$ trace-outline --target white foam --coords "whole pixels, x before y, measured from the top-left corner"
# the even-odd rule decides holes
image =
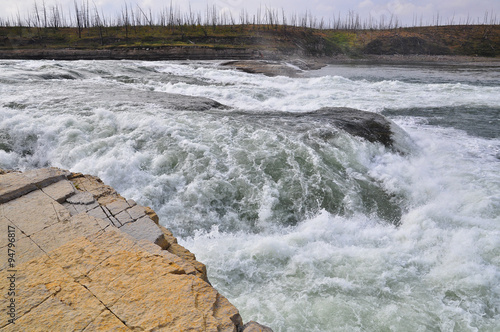
[[[395,154],[384,147],[353,138],[323,124],[298,133],[279,123],[247,121],[200,112],[172,112],[152,103],[124,103],[120,101],[91,99],[95,90],[117,91],[154,90],[209,97],[225,104],[249,110],[308,111],[324,106],[348,106],[378,112],[385,108],[485,106],[499,107],[499,87],[462,82],[427,83],[385,78],[381,80],[346,78],[331,74],[320,77],[291,78],[256,75],[220,68],[213,62],[148,62],[118,61],[102,62],[2,61],[0,75],[0,143],[10,147],[8,151],[0,150],[0,167],[28,168],[51,165],[97,175],[125,196],[154,207],[166,225],[176,231],[179,239],[207,265],[212,283],[240,309],[245,320],[253,319],[284,331],[328,331],[333,326],[345,331],[362,330],[416,331],[423,328],[447,330],[496,330],[500,317],[500,183],[499,140],[473,137],[460,130],[430,126],[424,119],[407,116],[393,119],[411,135],[412,142],[401,132],[395,139],[406,155]],[[373,209],[362,210],[372,189],[403,209],[400,227],[393,226]],[[334,202],[342,207],[336,214],[320,209],[326,181],[345,195]],[[72,74],[76,79],[42,79],[36,74],[54,71]],[[283,222],[282,218],[300,218],[294,222]],[[293,204],[282,210],[288,197]],[[272,173],[285,165],[283,174]],[[321,130],[331,134],[325,138]]]
[[[363,80],[352,80],[336,76],[329,76],[295,79],[284,77],[272,77],[260,76],[255,81],[255,75],[231,70],[221,70],[212,67],[198,68],[194,69],[190,67],[167,64],[157,70],[178,75],[189,75],[210,82],[208,86],[193,85],[185,83],[169,83],[153,86],[156,90],[174,93],[182,93],[212,98],[222,103],[245,109],[261,110],[308,111],[328,106],[350,107],[374,111],[379,111],[385,108],[400,108],[444,106],[477,105],[496,106],[500,101],[500,88],[496,86],[479,87],[471,85],[458,83],[435,84],[411,83],[390,80],[375,82]]]

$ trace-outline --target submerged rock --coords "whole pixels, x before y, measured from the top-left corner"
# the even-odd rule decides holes
[[[313,70],[320,69],[326,65],[315,61],[301,59],[297,58],[284,61],[258,60],[244,60],[230,61],[222,63],[221,66],[230,67],[249,73],[263,74],[267,76],[282,76],[295,77],[304,70]]]
[[[257,112],[235,111],[231,113],[231,116],[239,116],[251,118],[268,123],[271,121],[278,122],[281,127],[287,127],[297,131],[304,131],[319,127],[323,124],[327,123],[354,136],[360,137],[372,142],[377,142],[398,152],[406,153],[411,147],[411,140],[403,130],[387,118],[380,114],[351,108],[341,107],[325,107],[314,111],[306,112]],[[324,136],[333,135],[334,133],[325,132]],[[316,122],[319,126],[315,126]]]
[[[15,260],[1,260],[0,277],[4,280],[9,277],[16,282],[0,283],[0,304],[5,308],[14,303],[13,316],[3,315],[0,321],[2,331],[26,331],[34,328],[46,331],[126,331],[133,330],[178,331],[185,330],[208,331],[240,331],[244,328],[238,310],[208,283],[205,266],[196,260],[195,256],[179,244],[170,231],[158,225],[158,217],[151,209],[138,205],[132,200],[127,200],[97,178],[89,175],[75,174],[55,168],[23,172],[0,172],[0,223],[4,231],[0,239],[0,247],[5,248],[11,243],[15,251]],[[9,288],[15,287],[15,294],[10,292]]]
[[[300,70],[299,68],[288,65],[285,63],[277,61],[253,60],[241,60],[239,61],[231,61],[221,64],[222,66],[231,67],[244,72],[251,73],[263,74],[267,76],[283,76],[296,77]]]
[[[103,92],[93,94],[92,99],[97,100],[103,100],[118,101],[121,103],[128,103],[135,104],[140,103],[160,105],[166,109],[170,109],[178,111],[203,111],[211,109],[223,109],[228,108],[216,101],[209,98],[169,93],[156,91],[136,90],[122,90],[118,91],[101,91]],[[88,96],[84,96],[82,98],[88,98]]]
[[[392,122],[380,114],[350,108],[326,107],[313,112],[301,113],[294,116],[297,117],[307,117],[324,121],[328,121],[335,124],[339,128],[347,132],[352,135],[361,137],[371,142],[378,142],[387,147],[392,147],[394,142],[393,139]]]

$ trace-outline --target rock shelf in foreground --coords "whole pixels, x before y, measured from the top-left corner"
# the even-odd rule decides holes
[[[196,260],[194,255],[178,244],[171,232],[158,224],[158,216],[149,208],[140,206],[132,200],[127,200],[96,177],[73,173],[55,168],[47,168],[20,173],[0,171],[0,223],[2,231],[0,237],[0,305],[3,309],[0,321],[0,331],[246,331],[271,331],[253,321],[244,325],[237,309],[208,283],[205,266]],[[9,247],[16,249],[10,262],[6,259]],[[5,311],[14,302],[14,310]],[[15,315],[14,325],[9,320]]]

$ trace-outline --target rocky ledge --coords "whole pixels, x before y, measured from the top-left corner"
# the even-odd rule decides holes
[[[244,325],[237,309],[208,282],[205,265],[197,261],[192,253],[180,245],[170,231],[160,225],[155,211],[122,197],[112,188],[102,183],[99,178],[54,168],[26,171],[24,173],[0,170],[0,223],[2,231],[0,237],[0,304],[3,309],[0,324],[0,331],[252,331],[272,331],[254,321]]]

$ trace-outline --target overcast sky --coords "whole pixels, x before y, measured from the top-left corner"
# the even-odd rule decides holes
[[[200,12],[204,15],[207,5],[211,6],[216,5],[219,11],[231,11],[236,19],[241,11],[244,7],[250,14],[254,14],[259,6],[284,10],[287,15],[295,13],[302,15],[308,10],[315,17],[319,19],[322,17],[327,21],[340,13],[341,17],[345,17],[349,11],[356,13],[364,20],[370,17],[378,19],[383,15],[387,19],[393,15],[404,25],[412,25],[416,20],[419,25],[421,18],[424,24],[435,22],[435,18],[439,15],[442,25],[452,20],[456,24],[469,18],[482,23],[487,12],[489,17],[497,15],[496,23],[500,22],[500,0],[355,0],[351,1],[345,0],[265,0],[261,1],[235,0],[194,0],[188,1],[172,0],[173,5],[183,10],[187,10],[189,2],[193,11]],[[138,5],[144,9],[159,10],[170,4],[170,0],[89,0],[90,4],[95,3],[98,8],[102,8],[105,14],[114,16],[121,11],[125,2],[134,6]],[[34,9],[34,0],[0,0],[0,17],[16,15],[18,9],[22,16]],[[56,3],[61,4],[66,13],[73,10],[73,0],[45,0],[46,6],[51,6]],[[36,0],[40,5],[43,0]],[[77,0],[78,4],[83,0]]]

